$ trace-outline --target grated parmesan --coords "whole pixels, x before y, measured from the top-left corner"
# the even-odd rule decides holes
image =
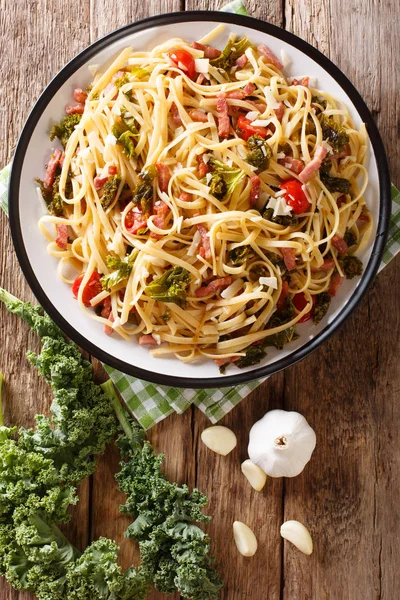
[[[271,287],[274,289],[278,289],[278,284],[277,279],[275,276],[271,276],[269,277],[260,277],[259,279],[259,283],[266,286]]]

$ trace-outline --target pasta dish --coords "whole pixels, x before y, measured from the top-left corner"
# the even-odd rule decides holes
[[[61,141],[50,157],[45,176],[38,189],[48,208],[39,225],[48,242],[48,252],[58,259],[58,276],[68,285],[87,316],[103,324],[105,333],[123,336],[128,342],[148,345],[153,356],[174,355],[183,362],[211,359],[223,370],[231,363],[240,368],[261,362],[269,345],[280,349],[297,338],[296,325],[310,319],[317,323],[324,317],[343,279],[361,275],[363,267],[356,255],[366,245],[373,225],[363,197],[368,181],[365,163],[368,141],[364,125],[356,129],[345,105],[315,85],[310,74],[290,79],[284,72],[285,54],[278,58],[267,46],[231,35],[222,51],[210,44],[224,26],[220,26],[195,43],[173,38],[147,52],[126,47],[107,69],[92,65],[93,81],[86,91],[76,87],[65,115],[51,130],[50,139]]]

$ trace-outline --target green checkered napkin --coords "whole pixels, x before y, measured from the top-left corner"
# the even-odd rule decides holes
[[[127,405],[144,428],[148,429],[169,415],[174,412],[181,414],[193,403],[205,413],[212,423],[216,423],[231,410],[245,397],[265,380],[256,381],[233,388],[211,389],[206,390],[182,389],[153,384],[146,381],[134,378],[104,364],[107,371]],[[392,184],[392,214],[388,240],[381,265],[382,269],[400,250],[400,192]],[[11,168],[8,164],[0,173],[0,207],[8,215],[8,184]],[[240,0],[236,0],[223,7],[222,11],[247,15],[247,11]]]

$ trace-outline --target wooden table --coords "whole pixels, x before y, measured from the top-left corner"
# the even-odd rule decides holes
[[[326,345],[299,364],[272,377],[226,417],[222,423],[234,429],[240,446],[226,458],[211,454],[198,439],[208,420],[195,408],[180,416],[172,416],[151,430],[151,440],[158,451],[166,452],[166,473],[172,478],[196,486],[209,495],[209,511],[214,517],[209,529],[220,572],[226,583],[220,598],[227,600],[326,600],[393,600],[399,597],[400,512],[400,415],[399,322],[400,258],[396,259],[379,275],[355,313]],[[0,166],[10,160],[21,127],[42,89],[68,60],[96,39],[125,24],[153,14],[190,9],[217,8],[212,0],[152,0],[141,2],[113,0],[13,0],[0,0],[1,56],[2,66]],[[252,0],[246,4],[253,15],[293,31],[324,52],[346,73],[362,94],[378,123],[390,159],[393,181],[400,182],[398,72],[400,61],[400,38],[398,34],[398,0],[270,0],[261,3]],[[302,412],[317,432],[317,448],[304,473],[294,479],[270,479],[262,493],[253,492],[240,475],[239,464],[245,459],[249,427],[268,410],[278,407]],[[37,339],[28,333],[24,323],[2,310],[0,324],[0,371],[5,374],[5,423],[31,424],[35,413],[49,410],[50,391],[24,359],[26,348],[38,349]],[[79,504],[68,527],[69,538],[81,549],[102,534],[120,541],[122,561],[127,567],[136,557],[132,542],[123,541],[122,533],[128,523],[118,513],[118,503],[123,500],[112,479],[119,457],[111,447],[100,461],[96,474],[81,487]],[[25,299],[32,298],[15,257],[5,215],[0,216],[0,284]],[[279,537],[279,526],[286,519],[297,519],[307,524],[313,535],[316,550],[310,558],[301,554]],[[232,521],[239,518],[258,532],[259,550],[254,558],[246,559],[237,554],[232,537]],[[27,600],[31,596],[14,592],[2,580],[0,594],[2,600]],[[151,593],[151,600],[163,598],[163,594]]]

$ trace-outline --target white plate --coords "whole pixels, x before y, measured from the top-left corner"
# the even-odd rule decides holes
[[[92,45],[67,64],[46,89],[29,116],[18,145],[13,165],[10,187],[10,221],[14,243],[23,271],[33,291],[44,308],[68,335],[81,346],[106,363],[123,371],[150,381],[183,387],[216,387],[230,385],[265,376],[293,364],[320,345],[349,314],[365,291],[377,270],[383,250],[390,209],[390,180],[382,143],[369,111],[353,86],[329,60],[305,42],[285,31],[252,18],[216,12],[186,12],[147,19],[117,31]],[[365,265],[364,277],[345,281],[338,294],[333,300],[328,314],[317,327],[310,321],[297,327],[301,337],[281,351],[268,347],[268,355],[262,364],[243,370],[229,368],[226,375],[220,375],[217,366],[210,362],[199,362],[184,364],[174,358],[153,358],[146,347],[127,342],[117,335],[109,337],[104,334],[102,325],[88,318],[79,308],[71,293],[70,287],[60,281],[56,272],[58,260],[47,254],[46,243],[36,224],[45,211],[36,194],[34,177],[44,177],[44,167],[53,146],[47,135],[53,122],[59,121],[75,87],[85,88],[92,78],[87,66],[95,64],[106,65],[124,48],[131,45],[137,50],[148,50],[172,37],[183,37],[189,41],[197,40],[221,22],[226,22],[226,31],[211,43],[221,48],[225,45],[229,32],[245,35],[254,43],[266,43],[279,57],[282,49],[292,62],[284,71],[289,76],[307,75],[317,78],[317,87],[328,92],[346,103],[357,126],[366,121],[371,142],[368,160],[369,184],[365,197],[373,217],[375,230],[369,246],[360,257]]]

